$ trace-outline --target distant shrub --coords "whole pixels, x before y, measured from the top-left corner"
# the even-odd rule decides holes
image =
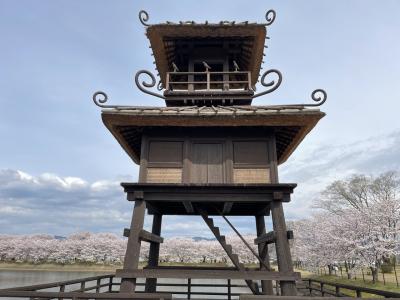
[[[381,269],[382,273],[392,273],[393,271],[393,266],[390,264],[382,264]]]

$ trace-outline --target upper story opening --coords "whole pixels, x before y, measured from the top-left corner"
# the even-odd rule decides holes
[[[266,25],[242,23],[238,24],[229,23],[211,24],[202,24],[185,23],[181,24],[164,24],[152,25],[147,28],[147,33],[155,59],[155,63],[161,79],[162,84],[165,89],[164,95],[168,106],[191,105],[245,105],[250,104],[259,75],[263,54],[266,32]]]

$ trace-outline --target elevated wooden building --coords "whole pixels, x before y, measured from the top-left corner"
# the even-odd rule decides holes
[[[253,294],[273,294],[272,281],[279,282],[281,295],[296,295],[296,280],[300,279],[299,273],[294,273],[288,240],[292,235],[286,228],[282,203],[289,202],[296,184],[278,182],[278,165],[284,163],[304,138],[325,114],[315,107],[326,101],[326,93],[322,90],[314,90],[311,98],[319,103],[307,104],[252,106],[253,99],[270,93],[280,86],[282,74],[273,68],[259,75],[266,46],[267,28],[275,20],[275,12],[271,10],[266,15],[266,23],[260,24],[245,22],[238,23],[224,21],[217,24],[186,22],[147,25],[148,15],[142,10],[139,15],[151,45],[160,80],[157,86],[163,93],[155,92],[156,78],[148,71],[139,71],[135,78],[138,88],[146,93],[164,100],[166,107],[135,107],[103,104],[107,101],[106,93],[98,92],[92,97],[96,104],[104,108],[102,112],[103,122],[125,151],[140,168],[139,183],[122,183],[129,201],[134,201],[134,207],[131,227],[124,232],[129,239],[123,268],[116,273],[122,278],[121,292],[135,292],[136,278],[147,278],[145,291],[157,292],[157,278],[178,278],[243,279]],[[234,268],[164,267],[158,265],[163,215],[189,215],[202,218],[233,264]],[[246,268],[213,221],[213,216],[221,216],[238,235],[259,261],[259,268],[253,269]],[[257,252],[249,245],[229,220],[229,216],[255,217]],[[150,242],[148,267],[138,269],[140,247],[143,242]],[[277,271],[271,269],[268,254],[268,245],[275,243],[278,267]],[[153,218],[152,232],[144,231],[143,226],[146,210]],[[267,233],[264,219],[267,215],[272,218],[273,230]],[[140,75],[147,75],[152,82],[140,81]],[[258,82],[266,90],[256,93],[256,86]],[[266,83],[268,77],[275,78]]]

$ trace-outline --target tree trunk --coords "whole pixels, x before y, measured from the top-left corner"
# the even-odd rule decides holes
[[[328,275],[331,276],[333,272],[333,266],[332,265],[328,265]]]
[[[372,281],[374,284],[378,282],[378,268],[374,267],[370,267],[372,276]]]
[[[347,277],[348,279],[352,279],[352,276],[350,272],[349,271],[349,265],[347,261],[345,261],[345,266]]]

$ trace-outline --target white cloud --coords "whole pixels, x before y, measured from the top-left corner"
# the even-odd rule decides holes
[[[290,160],[280,168],[280,172],[281,182],[294,182],[298,183],[298,187],[296,188],[292,197],[292,202],[286,205],[286,215],[292,219],[302,218],[310,215],[312,202],[327,185],[336,180],[343,179],[357,173],[370,174],[376,174],[391,170],[400,171],[400,131],[396,131],[389,134],[373,137],[348,144],[331,144],[311,146],[298,153],[294,153]]]

